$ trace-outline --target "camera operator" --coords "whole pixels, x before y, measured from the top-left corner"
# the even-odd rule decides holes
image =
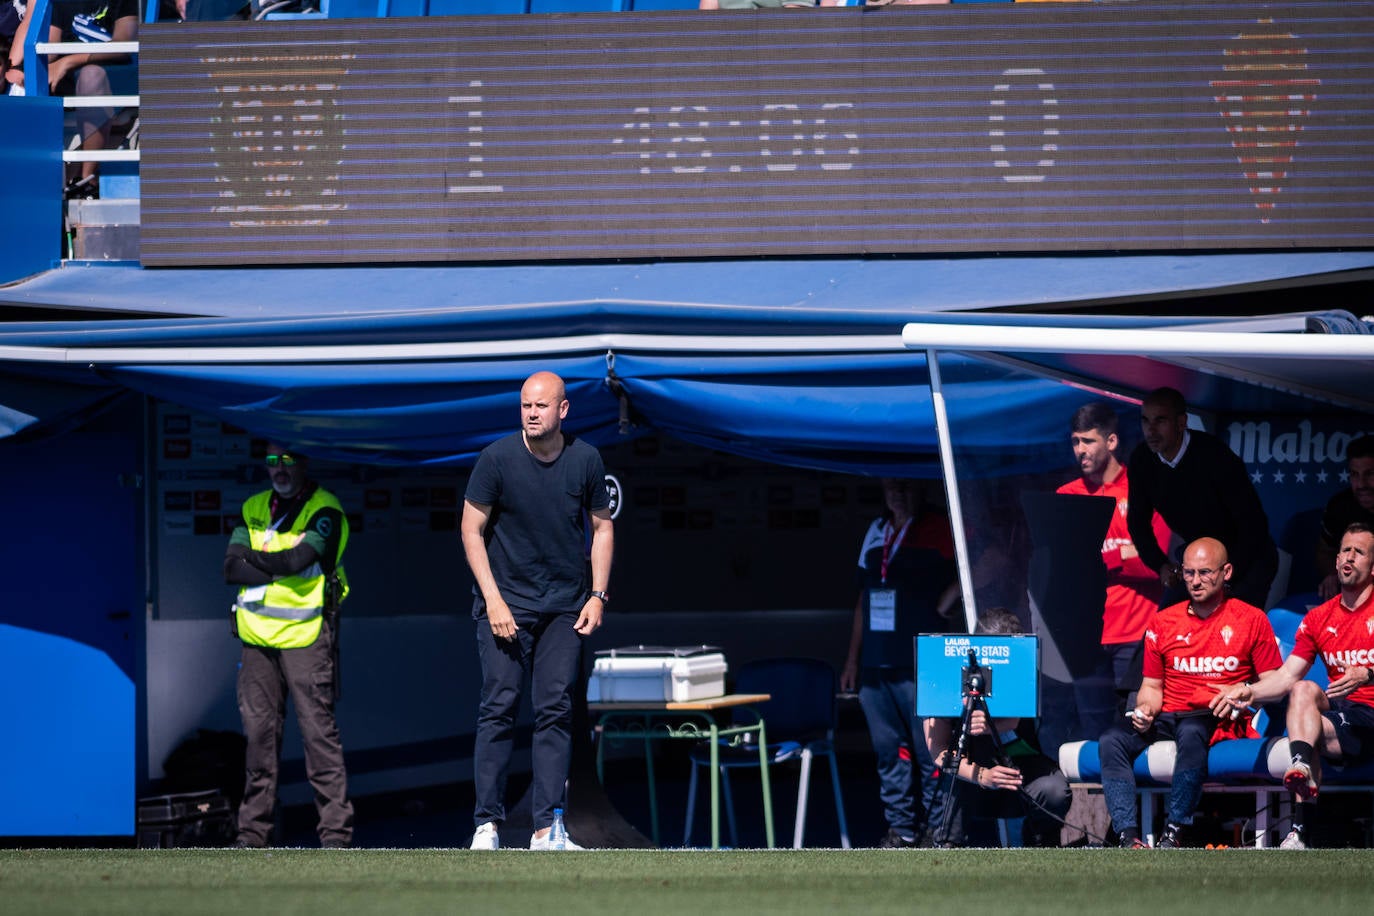
[[[940,828],[934,838],[935,845],[945,847],[996,844],[991,822],[1000,818],[1023,818],[1022,846],[1058,847],[1062,823],[1073,800],[1067,779],[1054,762],[1039,750],[1032,723],[1015,718],[989,718],[983,709],[974,708],[969,714],[963,754],[957,758],[960,721],[943,718],[925,719],[924,732],[928,748],[943,774],[951,774],[954,779],[950,792],[947,828]],[[979,616],[976,633],[986,635],[1009,635],[1023,632],[1018,618],[1005,608],[991,608]]]

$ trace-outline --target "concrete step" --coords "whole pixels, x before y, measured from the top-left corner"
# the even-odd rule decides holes
[[[136,198],[105,199],[68,201],[68,219],[72,234],[72,257],[79,260],[137,260],[139,256],[140,218],[140,201]]]

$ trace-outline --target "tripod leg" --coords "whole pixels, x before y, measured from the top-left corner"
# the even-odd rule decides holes
[[[943,790],[943,812],[939,828],[932,838],[933,843],[938,846],[952,843],[951,830],[951,823],[956,803],[955,797],[959,766],[964,758],[966,740],[971,722],[973,702],[965,702],[964,712],[961,718],[956,745],[950,766],[941,768],[941,786],[937,784],[937,794]]]

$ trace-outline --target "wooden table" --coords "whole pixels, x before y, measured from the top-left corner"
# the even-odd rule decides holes
[[[751,706],[771,699],[770,693],[737,694],[683,701],[589,702],[587,709],[596,717],[597,755],[597,776],[604,782],[604,747],[607,740],[640,739],[644,744],[649,794],[652,840],[661,847],[656,786],[651,742],[656,739],[688,739],[708,742],[711,758],[711,848],[719,850],[720,782],[721,774],[719,755],[721,738],[738,747],[752,734],[758,746],[767,848],[774,848],[774,837],[768,759],[764,720],[755,710],[749,709],[756,721],[747,724],[731,723],[722,728],[716,717],[718,711]]]

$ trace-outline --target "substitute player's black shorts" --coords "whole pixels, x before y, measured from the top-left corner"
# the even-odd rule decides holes
[[[1374,707],[1352,701],[1346,697],[1330,699],[1330,709],[1322,714],[1333,726],[1341,752],[1343,763],[1350,764],[1366,758],[1374,758]]]

